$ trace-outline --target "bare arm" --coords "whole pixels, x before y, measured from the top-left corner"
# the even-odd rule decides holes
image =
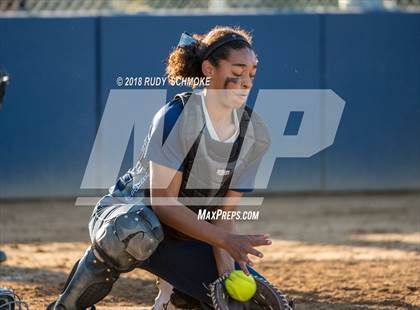
[[[198,220],[196,213],[177,201],[178,194],[182,179],[182,172],[176,171],[174,176],[174,170],[173,170],[150,161],[150,178],[151,200],[152,208],[162,222],[167,225],[191,237],[217,247],[224,249],[231,254],[232,257],[241,264],[249,263],[248,254],[258,255],[259,252],[253,248],[257,246],[266,245],[271,243],[265,235],[237,235],[232,233],[229,229],[204,221]],[[169,202],[164,205],[154,205],[154,201],[159,197],[166,198]],[[168,178],[172,179],[169,186],[164,187],[167,183]]]
[[[155,163],[151,161],[150,165],[151,199],[152,208],[162,222],[171,227],[191,237],[219,247],[223,247],[223,241],[228,233],[222,229],[205,221],[199,221],[196,214],[177,200],[179,190],[182,178],[182,172],[177,171],[171,182],[167,188],[162,188],[166,182],[167,178],[173,176],[173,170]],[[158,197],[166,198],[169,205],[153,205]]]
[[[219,275],[221,276],[234,270],[234,266],[235,262],[231,255],[225,250],[217,246],[213,246],[213,250]],[[218,219],[213,223],[217,226],[222,227],[229,232],[234,233],[235,231],[235,222],[232,220],[224,220]],[[243,195],[237,192],[229,191],[226,196],[235,199],[237,196],[238,200]],[[220,207],[225,211],[232,211],[236,210],[236,203],[234,206],[230,205]]]
[[[235,262],[232,256],[225,250],[214,245],[213,250],[218,270],[220,276],[233,270],[234,270],[234,264]],[[243,194],[239,192],[229,190],[225,196],[226,200],[229,200],[229,204],[221,206],[222,210],[227,211],[235,211],[240,200]],[[236,233],[236,227],[234,219],[226,220],[218,219],[213,223],[217,226],[222,227],[226,230],[232,233]],[[252,265],[252,261],[247,257],[246,263],[240,263],[241,269],[247,272],[246,264]],[[262,253],[254,249],[254,251],[250,253],[261,258],[264,257]]]

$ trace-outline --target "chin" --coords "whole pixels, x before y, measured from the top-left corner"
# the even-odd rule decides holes
[[[235,97],[233,101],[232,99],[232,107],[236,109],[239,108],[245,104],[246,104],[247,98],[240,98],[236,97],[236,99]]]
[[[235,109],[239,108],[246,103],[247,99],[247,98],[237,96],[232,94],[233,95],[230,95],[228,100],[226,100],[226,102],[230,109],[231,108]]]
[[[240,108],[244,105],[246,104],[246,100],[240,100],[242,101],[237,101],[239,102],[235,103],[233,108],[236,109]]]

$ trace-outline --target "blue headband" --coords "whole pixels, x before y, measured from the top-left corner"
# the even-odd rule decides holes
[[[221,38],[212,44],[208,46],[202,58],[204,60],[205,60],[211,56],[211,54],[221,47],[231,42],[236,41],[240,41],[244,43],[249,47],[250,47],[250,45],[246,39],[240,35],[234,33],[230,33]]]
[[[185,47],[191,45],[193,45],[197,43],[197,40],[192,37],[189,33],[185,32],[183,32],[181,36],[178,44],[177,47]]]
[[[203,54],[202,59],[204,60],[208,58],[214,51],[228,43],[232,42],[233,41],[239,41],[243,42],[250,47],[250,45],[246,39],[240,35],[233,33],[231,33],[226,35],[206,48],[206,49]],[[178,44],[177,47],[184,47],[196,44],[199,41],[195,39],[188,33],[184,31],[181,36]]]

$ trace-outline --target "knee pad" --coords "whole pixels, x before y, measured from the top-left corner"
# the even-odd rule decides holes
[[[133,205],[130,209],[122,208],[123,212],[119,212],[118,207],[106,218],[100,227],[93,236],[93,244],[94,248],[105,262],[120,272],[127,272],[135,268],[140,261],[143,261],[150,257],[164,238],[162,227],[157,217],[152,210],[143,205]]]
[[[96,257],[92,248],[88,248],[84,255],[76,264],[73,268],[71,273],[67,280],[63,290],[56,302],[50,305],[48,309],[61,310],[84,310],[98,302],[106,296],[111,291],[113,284],[119,277],[119,273],[114,269],[108,266]]]

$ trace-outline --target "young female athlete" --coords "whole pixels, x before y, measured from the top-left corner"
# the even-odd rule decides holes
[[[192,308],[213,309],[206,287],[221,275],[238,268],[247,273],[254,273],[249,256],[263,257],[255,247],[272,244],[267,235],[240,235],[235,232],[234,221],[218,218],[200,220],[197,215],[200,211],[235,210],[243,192],[252,188],[258,165],[269,144],[268,134],[263,123],[245,104],[257,70],[257,58],[252,46],[250,34],[240,28],[216,27],[203,35],[193,35],[183,34],[178,45],[169,56],[167,62],[167,74],[170,79],[193,77],[210,77],[210,83],[203,90],[180,94],[158,111],[153,120],[143,146],[137,165],[120,178],[109,194],[99,201],[93,212],[89,227],[92,244],[74,267],[59,298],[47,309],[85,309],[92,306],[107,295],[120,274],[136,268],[142,268],[158,276],[162,287],[167,287],[172,294],[171,300],[162,291],[156,303],[155,309],[167,308],[170,302]],[[199,199],[194,202],[190,197]]]

